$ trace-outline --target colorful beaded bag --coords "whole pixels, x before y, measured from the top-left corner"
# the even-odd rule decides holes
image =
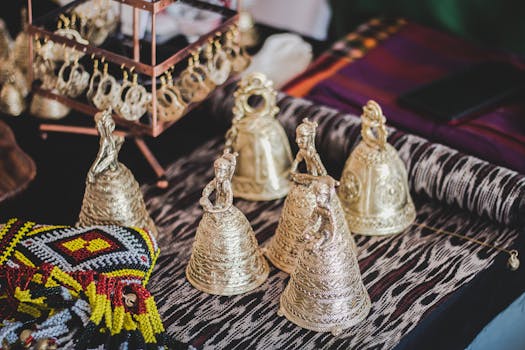
[[[155,239],[147,232],[138,228],[111,226],[76,227],[58,226],[39,226],[33,222],[11,219],[0,230],[0,320],[0,348],[7,349],[18,346],[51,349],[69,340],[77,350],[98,347],[121,349],[156,349],[177,346],[166,336],[155,302],[146,285],[159,253]]]

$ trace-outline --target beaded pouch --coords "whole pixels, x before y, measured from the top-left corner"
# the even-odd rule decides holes
[[[32,222],[10,219],[0,231],[0,300],[0,343],[0,347],[7,347],[15,344],[38,348],[44,342],[48,348],[73,332],[73,346],[77,349],[93,348],[103,344],[110,348],[164,348],[168,341],[153,298],[145,287],[159,253],[155,239],[146,231],[136,228],[113,226],[76,227],[58,226],[39,226]]]

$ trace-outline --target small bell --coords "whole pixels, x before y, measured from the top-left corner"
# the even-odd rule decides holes
[[[510,254],[507,264],[508,262],[508,266],[511,271],[516,271],[519,269],[520,265],[520,261],[518,257],[518,251],[516,250],[512,250],[511,249]]]
[[[350,235],[340,230],[336,223],[336,213],[331,205],[331,198],[335,197],[333,180],[327,182],[327,176],[313,182],[313,189],[315,201],[315,207],[302,235],[303,246],[296,267],[292,273],[289,282],[281,296],[280,301],[279,314],[301,327],[318,332],[330,332],[335,336],[339,335],[343,330],[360,322],[369,314],[371,307],[371,301],[363,283],[358,263],[356,250]]]
[[[273,88],[273,83],[260,73],[252,73],[242,79],[235,93],[235,105],[233,109],[234,116],[231,127],[226,136],[226,148],[239,154],[236,169],[232,181],[234,196],[250,200],[261,201],[271,200],[283,197],[288,193],[290,186],[288,178],[292,158],[289,142],[283,127],[275,117],[279,110],[276,104],[276,97],[277,93]],[[251,106],[252,100],[257,97],[261,98],[259,107]]]
[[[28,23],[27,10],[26,8],[22,8],[21,13],[21,22],[23,25],[22,31],[18,34],[15,40],[13,49],[14,57],[17,67],[25,74],[28,70],[28,66],[29,62],[28,57],[30,56],[29,43],[30,37],[28,33],[27,24]]]
[[[326,170],[315,148],[315,136],[317,124],[306,119],[296,128],[296,141],[300,149],[292,164],[290,174],[293,184],[284,204],[275,234],[265,248],[265,253],[269,260],[280,270],[291,273],[295,267],[297,258],[301,248],[300,240],[315,207],[315,197],[312,187],[312,181],[327,175]],[[354,242],[347,225],[341,204],[336,195],[331,198],[331,205],[334,211],[336,225],[341,232],[345,232],[354,246]],[[306,165],[306,174],[298,171],[299,164],[303,161]]]
[[[147,211],[139,185],[130,170],[118,161],[118,154],[124,141],[123,137],[114,135],[115,124],[112,118],[111,110],[109,109],[95,114],[95,121],[100,137],[100,147],[96,159],[92,165],[87,176],[85,193],[77,225],[81,226],[102,225],[115,225],[139,227],[147,230],[157,237],[157,230]]]
[[[254,19],[250,12],[246,10],[241,10],[239,13],[239,18],[238,25],[240,36],[240,42],[241,46],[249,48],[257,45],[259,41],[259,36],[258,32],[256,28]]]
[[[30,114],[36,117],[46,119],[57,120],[63,118],[69,114],[70,108],[63,104],[53,99],[49,98],[37,93],[34,93],[32,98],[30,106]],[[58,94],[58,93],[55,89],[51,92]]]
[[[200,200],[204,213],[197,230],[190,260],[186,269],[186,275],[189,282],[196,288],[206,293],[220,295],[236,295],[248,292],[259,286],[267,279],[269,272],[269,267],[259,247],[252,228],[249,222],[242,212],[233,205],[233,195],[231,187],[231,179],[235,170],[236,154],[226,152],[214,162],[215,177],[204,189]],[[215,203],[210,202],[209,196],[215,191]]]
[[[11,48],[13,44],[13,41],[7,29],[4,21],[0,19],[0,63],[8,59],[11,52]]]
[[[24,111],[26,106],[24,98],[13,82],[8,82],[1,87],[0,94],[0,111],[9,115],[14,116],[19,116]]]
[[[344,208],[348,224],[352,232],[367,235],[387,235],[399,233],[406,229],[415,220],[416,212],[409,192],[407,172],[404,164],[393,147],[387,143],[387,131],[385,125],[386,120],[379,105],[373,101],[369,101],[363,109],[361,134],[363,139],[356,147],[346,162],[341,179],[341,185],[338,189],[338,194]]]

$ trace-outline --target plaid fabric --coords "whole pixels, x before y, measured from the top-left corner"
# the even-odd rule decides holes
[[[341,111],[356,114],[360,114],[360,107],[370,99],[374,99],[382,106],[389,123],[403,130],[423,136],[435,142],[446,144],[464,152],[475,155],[494,163],[525,173],[525,124],[522,119],[525,112],[525,104],[522,99],[512,99],[461,120],[449,123],[442,123],[404,108],[397,103],[398,96],[417,87],[446,76],[453,72],[483,61],[500,61],[512,63],[521,68],[525,68],[525,63],[514,56],[477,47],[465,41],[414,23],[408,22],[400,27],[398,31],[380,42],[366,53],[361,59],[352,59],[352,50],[337,48],[349,46],[348,38],[336,43],[333,49],[321,57],[303,74],[285,87],[284,91],[294,96],[304,97],[317,103],[333,107]],[[350,38],[359,35],[359,31],[348,35]]]
[[[368,51],[378,45],[379,43],[398,31],[406,22],[404,19],[395,19],[391,20],[383,19],[374,19],[360,26],[353,32],[349,34],[342,40],[334,44],[332,48],[322,55],[311,64],[307,70],[286,84],[283,90],[293,96],[304,96],[314,87],[320,82],[326,79],[348,64],[363,57]]]

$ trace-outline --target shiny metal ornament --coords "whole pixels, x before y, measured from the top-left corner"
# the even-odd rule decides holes
[[[224,84],[229,77],[232,70],[232,64],[229,59],[228,56],[221,46],[220,41],[216,40],[218,41],[212,42],[214,41],[209,42],[205,49],[206,55],[207,63],[206,63],[209,74],[209,78],[214,84],[218,86]]]
[[[9,83],[13,85],[19,92],[24,99],[29,93],[29,85],[26,77],[16,64],[11,60],[0,63],[0,85]]]
[[[363,283],[358,263],[356,251],[350,236],[345,232],[341,232],[336,223],[336,214],[331,204],[331,198],[336,197],[332,183],[322,178],[318,181],[314,181],[313,190],[316,204],[312,215],[302,236],[303,246],[296,267],[292,273],[289,282],[281,296],[278,314],[285,317],[292,322],[301,327],[318,332],[330,332],[336,336],[346,329],[362,321],[369,314],[371,307],[371,301]]]
[[[1,87],[0,92],[0,111],[9,115],[14,116],[19,116],[25,110],[26,106],[25,100],[21,93],[15,85],[14,80],[8,82]]]
[[[200,62],[200,57],[199,53],[193,53],[188,62],[188,66],[180,75],[177,86],[185,103],[189,104],[191,102],[200,102],[207,98],[211,91],[215,88],[215,84],[210,80],[208,68]]]
[[[301,247],[301,238],[308,225],[309,220],[316,205],[316,201],[312,186],[312,182],[328,174],[315,148],[315,135],[317,123],[311,122],[307,119],[303,119],[303,123],[296,128],[296,141],[299,147],[299,151],[291,167],[290,176],[293,182],[292,186],[283,207],[275,234],[265,248],[265,254],[274,265],[281,270],[290,273],[294,270]],[[345,232],[349,237],[349,241],[354,242],[347,224],[338,197],[334,195],[331,199],[331,206],[334,210],[336,226],[340,232]],[[300,173],[298,169],[299,165],[303,160],[306,164],[306,173]]]
[[[255,22],[251,13],[245,10],[241,10],[239,14],[239,20],[238,29],[240,33],[240,42],[241,46],[250,48],[257,45],[259,41],[259,35],[255,26]]]
[[[233,205],[233,195],[231,187],[231,179],[235,169],[236,155],[225,151],[223,155],[214,162],[215,178],[204,188],[200,202],[205,211],[197,229],[190,260],[186,269],[186,275],[189,282],[196,288],[206,293],[220,295],[236,295],[248,292],[258,287],[267,279],[269,272],[269,266],[260,250],[252,228],[249,222],[242,212]],[[215,191],[215,203],[210,202],[209,197]]]
[[[135,121],[139,120],[144,115],[148,109],[148,104],[151,102],[152,98],[151,94],[147,92],[146,88],[138,84],[137,74],[134,74],[131,83],[127,78],[127,72],[125,75],[124,81],[121,87],[119,97],[117,101],[117,106],[115,106],[115,110],[118,115],[126,120]]]
[[[516,271],[519,269],[520,265],[520,261],[518,257],[518,251],[516,250],[511,250],[509,254],[509,258],[507,262],[508,266],[511,271]]]
[[[29,45],[30,36],[28,35],[27,28],[28,19],[27,14],[27,8],[22,8],[21,12],[21,16],[22,30],[15,39],[13,49],[13,58],[16,65],[24,74],[28,71],[29,60],[28,58],[30,54]]]
[[[240,42],[241,38],[240,37],[239,29],[236,27],[232,27],[234,28],[226,33],[226,41],[224,45],[223,50],[226,52],[227,56],[231,63],[233,72],[239,73],[245,70],[249,66],[251,62],[251,58],[246,52],[242,46]]]
[[[72,64],[68,59],[64,62],[59,71],[56,85],[56,89],[62,94],[70,97],[75,98],[82,94],[89,84],[90,80],[90,75],[85,69],[78,61],[77,58]]]
[[[95,114],[95,121],[100,137],[100,146],[97,156],[88,173],[84,197],[77,225],[81,226],[100,225],[115,225],[139,227],[149,231],[157,237],[157,230],[148,213],[138,184],[130,170],[118,161],[118,154],[124,141],[123,137],[114,135],[115,124],[112,118],[111,108]]]
[[[166,82],[166,77],[162,76],[161,78],[161,87],[157,91],[157,102],[156,106],[158,119],[166,122],[175,121],[181,118],[185,113],[187,105],[183,99],[177,87],[173,85],[172,81]],[[152,115],[153,108],[151,101],[148,102],[148,109]]]
[[[226,136],[226,148],[239,153],[236,170],[232,180],[233,191],[235,197],[258,201],[266,201],[284,197],[289,192],[290,184],[288,177],[292,159],[289,141],[283,128],[275,117],[279,110],[276,104],[276,92],[273,87],[273,83],[260,73],[252,73],[242,79],[235,93],[235,105],[233,109],[234,116],[231,127]],[[253,97],[260,97],[262,101],[259,107],[254,108],[249,104]]]
[[[345,164],[338,193],[344,208],[347,221],[352,232],[367,235],[387,235],[400,233],[413,223],[417,214],[409,192],[407,173],[404,163],[399,157],[394,147],[387,143],[386,120],[379,105],[375,101],[370,101],[363,107],[362,122],[362,140],[353,151]]]
[[[0,64],[1,66],[2,62],[8,59],[11,53],[11,50],[13,45],[13,41],[7,28],[4,21],[0,19]]]
[[[46,119],[57,120],[63,118],[69,114],[70,108],[63,104],[53,99],[44,96],[39,94],[34,94],[30,106],[30,114],[36,117]],[[55,94],[59,94],[57,90],[50,91]]]
[[[88,95],[93,97],[91,100],[94,106],[101,110],[105,110],[113,106],[117,105],[120,96],[121,86],[114,77],[108,74],[108,67],[107,62],[104,66],[102,75],[97,86],[96,81],[99,77],[98,73],[93,73],[98,75],[96,77],[92,78],[89,84]]]

